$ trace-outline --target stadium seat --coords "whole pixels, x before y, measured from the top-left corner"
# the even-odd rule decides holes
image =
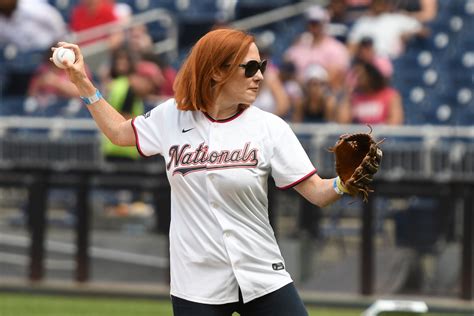
[[[184,1],[166,0],[158,0],[160,1],[152,0],[120,0],[116,2],[127,3],[131,8],[134,14],[142,13],[148,10],[155,9],[165,9],[171,12],[175,12],[177,9],[177,3]]]
[[[4,77],[3,95],[10,96],[20,96],[25,95],[28,88],[29,81],[36,69],[45,58],[47,52],[44,50],[38,50],[23,52],[18,50],[13,46],[11,45],[4,48],[3,55],[2,70]]]
[[[470,86],[466,86],[462,87],[458,90],[456,94],[456,98],[458,105],[458,109],[455,117],[455,121],[456,125],[469,126],[474,126],[474,95],[472,89],[472,85]]]
[[[69,22],[71,13],[73,8],[79,1],[80,0],[48,0],[48,3],[55,7],[61,14],[66,22],[67,23]]]
[[[430,100],[425,104],[427,105],[425,115],[428,123],[436,125],[454,125],[456,118],[456,113],[458,108],[456,100],[451,96],[441,95],[432,94],[428,99]]]
[[[0,107],[0,116],[20,116],[24,115],[24,107],[25,97],[21,96],[12,96],[8,97],[3,97],[1,98]]]
[[[180,49],[187,49],[196,42],[199,38],[210,30],[214,26],[221,23],[225,23],[228,19],[234,15],[233,9],[224,4],[220,4],[217,0],[204,0],[200,1],[182,1],[183,4],[177,6],[177,14],[179,21],[179,41],[178,45]]]
[[[238,0],[236,7],[236,18],[239,19],[245,18],[251,16],[269,11],[273,9],[279,8],[286,5],[292,4],[292,0],[274,0],[270,1],[266,0]]]
[[[449,0],[451,1],[446,1],[446,8],[451,14],[455,15],[459,15],[470,16],[474,15],[474,2],[471,0]]]

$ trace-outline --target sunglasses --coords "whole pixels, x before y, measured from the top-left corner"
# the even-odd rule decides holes
[[[245,64],[239,64],[239,67],[241,67],[245,69],[245,75],[248,79],[252,77],[256,74],[259,69],[263,75],[265,71],[267,64],[267,60],[263,60],[259,62],[255,60],[251,60]]]

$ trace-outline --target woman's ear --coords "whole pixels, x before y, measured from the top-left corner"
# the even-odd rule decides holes
[[[224,74],[221,70],[217,70],[219,71],[215,71],[211,76],[211,79],[216,83],[218,83],[224,80]]]
[[[223,78],[221,77],[223,77],[222,74],[218,73],[214,73],[211,77],[212,81],[217,82],[215,83],[222,81]]]

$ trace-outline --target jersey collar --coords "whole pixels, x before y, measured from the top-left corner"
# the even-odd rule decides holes
[[[231,121],[235,119],[241,115],[246,109],[247,108],[242,108],[244,109],[241,109],[233,115],[230,117],[223,119],[215,119],[208,115],[208,113],[204,112],[203,113],[211,122],[216,123],[226,123]]]

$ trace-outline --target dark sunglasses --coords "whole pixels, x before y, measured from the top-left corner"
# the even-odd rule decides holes
[[[245,75],[248,79],[252,77],[256,74],[259,69],[263,75],[265,71],[267,64],[267,60],[263,60],[259,62],[255,60],[250,60],[252,61],[249,61],[245,64],[239,64],[239,67],[241,67],[245,69]]]

